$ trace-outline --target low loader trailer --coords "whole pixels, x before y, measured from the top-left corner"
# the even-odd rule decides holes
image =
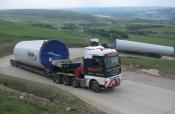
[[[120,85],[121,81],[121,62],[119,57],[119,53],[114,49],[108,48],[104,48],[103,46],[97,45],[98,43],[96,40],[91,42],[92,45],[89,46],[84,48],[84,56],[79,58],[77,58],[70,60],[69,57],[69,52],[66,45],[62,42],[57,40],[49,40],[45,41],[41,40],[40,41],[36,40],[32,41],[24,41],[20,42],[15,46],[13,54],[13,58],[10,61],[12,66],[20,67],[21,68],[34,72],[42,74],[46,74],[52,78],[54,82],[59,83],[57,84],[71,85],[76,88],[83,87],[87,87],[91,89],[92,91],[97,92],[101,90],[102,89],[118,87]]]

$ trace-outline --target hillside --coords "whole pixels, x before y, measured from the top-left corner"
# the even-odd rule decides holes
[[[42,22],[47,23],[67,23],[71,22],[78,23],[84,22],[82,23],[89,22],[96,22],[98,19],[96,17],[86,14],[81,14],[73,12],[68,11],[56,10],[37,10],[27,9],[25,10],[0,10],[0,19],[11,20],[11,21],[32,23]]]
[[[77,45],[81,46],[86,44],[88,43],[90,38],[92,38],[93,37],[89,34],[78,32],[70,31],[66,30],[50,29],[44,28],[34,27],[28,24],[12,22],[8,21],[0,20],[0,44],[3,44],[10,43],[22,40],[40,39],[58,39],[63,41],[72,46]],[[108,40],[103,38],[104,37],[97,37],[99,38],[104,42],[108,42]]]
[[[175,8],[163,7],[110,7],[104,8],[100,7],[102,8],[81,8],[71,9],[67,9],[68,11],[70,10],[72,11],[81,13],[86,14],[101,15],[105,15],[117,17],[121,17],[119,16],[134,18],[150,20],[165,20],[174,21],[175,17]]]
[[[68,44],[72,46],[83,46],[87,44],[90,38],[99,38],[103,42],[107,43],[111,43],[116,38],[150,43],[171,46],[175,47],[175,29],[174,20],[175,8],[148,7],[146,8],[139,7],[135,8],[117,8],[85,8],[75,9],[53,10],[36,10],[32,9],[20,10],[0,10],[0,44],[10,43],[22,40],[41,39],[59,39],[64,41]],[[109,16],[107,17],[102,17],[104,15]]]

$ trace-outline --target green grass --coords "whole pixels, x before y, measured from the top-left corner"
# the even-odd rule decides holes
[[[148,43],[162,45],[175,47],[175,40],[171,39],[159,38],[152,37],[139,35],[130,35],[129,40],[134,41]]]
[[[174,61],[166,60],[150,59],[144,59],[128,58],[122,58],[122,64],[125,66],[134,65],[132,66],[137,67],[137,65],[140,65],[139,68],[151,69],[155,69],[159,70],[162,75],[174,75],[175,73],[175,63]],[[175,75],[173,78],[175,79]]]
[[[21,38],[25,37],[29,37],[40,38],[40,37],[45,38],[58,38],[62,40],[68,41],[71,40],[76,39],[80,41],[82,41],[86,40],[87,37],[88,36],[80,33],[76,33],[69,31],[63,31],[59,30],[49,29],[42,28],[32,27],[29,25],[22,24],[18,23],[9,22],[5,21],[1,22],[0,23],[0,34],[5,36],[5,35],[9,36],[13,36],[20,39]]]
[[[124,18],[119,16],[118,18],[111,19],[107,19],[95,17],[91,15],[82,14],[65,11],[55,10],[2,10],[4,11],[0,11],[0,24],[0,45],[15,42],[22,40],[41,39],[59,39],[64,41],[65,42],[70,45],[77,46],[82,46],[86,45],[89,41],[89,39],[94,37],[99,38],[102,43],[111,43],[109,39],[107,37],[95,35],[93,34],[83,33],[76,31],[71,31],[52,29],[34,27],[29,24],[34,23],[45,23],[55,25],[61,25],[66,23],[73,24],[77,26],[82,27],[84,30],[89,29],[100,29],[111,30],[111,29],[124,32],[128,32],[127,25],[134,24],[142,25],[146,25],[150,24],[150,21],[145,20],[145,21],[138,20],[134,20],[131,18],[126,19],[122,20]],[[129,40],[148,43],[158,44],[167,46],[171,46],[175,47],[175,38],[174,40],[175,32],[175,27],[167,24],[167,26],[165,23],[165,25],[159,28],[154,28],[156,27],[150,28],[141,28],[141,30],[146,31],[152,31],[152,33],[146,33],[146,35],[133,35],[129,34],[130,37]],[[84,29],[82,25],[80,24],[85,24],[85,28]],[[3,20],[7,20],[8,21],[3,21]]]
[[[100,114],[104,114],[103,112],[88,104],[83,101],[77,97],[56,87],[50,85],[39,83],[32,81],[26,80],[19,78],[9,76],[0,74],[0,84],[4,85],[9,88],[23,92],[32,94],[39,97],[47,99],[51,102],[49,103],[55,103],[56,107],[53,111],[54,111],[54,113],[48,113],[50,114],[68,114],[66,113],[65,112],[65,108],[62,107],[71,107],[76,109],[68,113],[71,114],[87,114],[91,113]],[[34,101],[26,98],[27,101],[31,103],[38,104],[37,106],[41,104],[42,104],[45,106],[44,103],[38,101],[39,99],[34,100]],[[47,111],[53,108],[48,107]],[[46,107],[41,107],[42,108],[41,110]],[[37,113],[35,114],[39,114],[41,113]],[[56,113],[55,111],[56,111],[58,112]],[[0,103],[1,105],[1,100]],[[1,99],[1,95],[0,97]]]
[[[175,36],[174,38],[175,34],[175,27],[173,26],[163,26],[165,27],[155,28],[149,28],[143,29],[141,30],[147,31],[151,31],[154,33],[152,34],[148,34],[149,36],[161,38],[166,39],[174,39],[175,41]]]
[[[175,27],[165,27],[161,28],[154,28],[148,29],[154,32],[164,33],[168,32],[166,33],[175,33]]]
[[[40,10],[42,9],[34,10],[30,9],[28,10],[4,10],[0,11],[0,19],[11,20],[17,22],[34,23],[56,23],[58,24],[70,22],[77,23],[81,23],[93,21],[95,21],[98,19],[95,17],[90,15],[77,13],[68,11],[58,10]]]
[[[75,114],[78,112],[74,111],[70,112],[66,112],[66,111],[65,107],[59,106],[55,107],[51,106],[44,106],[40,105],[32,104],[26,101],[22,100],[20,100],[18,99],[19,95],[13,92],[4,91],[0,90],[0,114]]]
[[[52,29],[43,28],[33,27],[27,24],[17,23],[6,21],[2,21],[1,19],[0,24],[0,36],[1,44],[4,43],[13,42],[21,40],[32,39],[58,39],[63,41],[69,44],[86,44],[90,41],[88,40],[93,37],[92,35],[84,33],[71,31],[62,30]],[[99,36],[97,37],[103,42],[109,42],[106,38]]]

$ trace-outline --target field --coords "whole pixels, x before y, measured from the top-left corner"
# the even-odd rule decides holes
[[[58,39],[63,41],[69,44],[73,45],[77,45],[79,46],[87,44],[90,38],[92,38],[93,37],[89,34],[78,32],[73,31],[63,30],[50,29],[46,28],[32,27],[31,25],[27,24],[13,22],[5,21],[1,20],[0,23],[0,37],[1,42],[0,43],[1,45],[4,44],[15,42],[22,40],[43,39]],[[108,42],[108,40],[102,37],[97,37],[103,42]]]
[[[100,10],[95,8],[93,9],[76,9],[54,10],[4,10],[0,11],[0,46],[8,43],[17,42],[21,40],[42,39],[58,39],[62,40],[70,46],[84,46],[88,44],[90,38],[94,38],[95,37],[100,39],[104,43],[112,43],[113,40],[117,38],[122,39],[137,41],[162,45],[171,46],[175,47],[175,32],[174,15],[171,14],[173,9],[169,8],[147,8],[143,10],[145,8],[137,8],[130,10],[128,10],[132,8],[110,8],[104,9],[106,8]],[[99,17],[93,15],[99,15],[103,13],[112,17],[106,18]],[[156,11],[155,17],[147,12],[153,12]],[[163,18],[156,18],[156,16],[161,17]]]
[[[161,38],[151,37],[140,35],[130,35],[130,36],[129,40],[134,41],[148,43],[156,44],[161,45],[170,46],[175,47],[175,40],[173,39],[169,39]]]

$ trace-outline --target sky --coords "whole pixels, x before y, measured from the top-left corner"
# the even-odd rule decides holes
[[[141,6],[164,6],[175,7],[175,0],[0,0],[0,9],[51,9],[68,8],[86,7],[124,7]]]

